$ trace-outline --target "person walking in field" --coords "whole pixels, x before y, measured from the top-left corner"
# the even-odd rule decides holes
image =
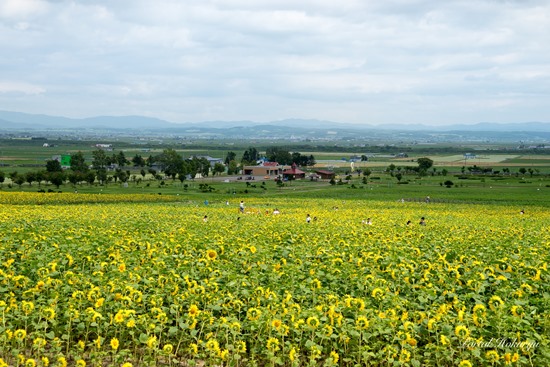
[[[307,214],[306,219],[306,223],[310,223],[311,222],[311,218],[309,214]]]
[[[244,213],[245,205],[244,206],[244,201],[241,200],[239,205],[239,209],[241,213]]]

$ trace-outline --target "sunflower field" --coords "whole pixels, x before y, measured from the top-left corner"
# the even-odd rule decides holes
[[[18,193],[0,193],[0,366],[425,366],[542,366],[550,364],[550,293],[548,264],[550,256],[550,211],[541,207],[520,208],[497,205],[476,205],[327,200],[238,198],[203,206],[177,197]],[[240,214],[237,203],[244,199],[246,211]]]

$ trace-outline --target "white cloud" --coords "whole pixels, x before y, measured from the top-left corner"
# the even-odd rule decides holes
[[[0,63],[0,79],[12,82],[1,84],[0,109],[19,105],[35,112],[50,113],[49,109],[71,104],[71,113],[85,115],[142,113],[178,121],[209,119],[254,119],[265,121],[278,118],[303,117],[355,122],[410,120],[450,123],[463,117],[474,123],[476,110],[485,119],[497,120],[525,114],[540,120],[550,120],[550,112],[544,101],[550,98],[548,89],[550,54],[547,37],[550,32],[550,4],[546,1],[467,0],[463,1],[409,0],[368,1],[294,0],[116,0],[2,0],[0,4],[0,47],[4,51]],[[12,100],[8,90],[24,94],[26,101]]]
[[[4,81],[0,81],[0,93],[11,94],[18,94],[35,95],[44,93],[45,89],[39,86],[26,83],[22,82]]]
[[[48,8],[48,2],[41,0],[3,0],[0,3],[0,19],[24,19],[42,14],[44,14]]]

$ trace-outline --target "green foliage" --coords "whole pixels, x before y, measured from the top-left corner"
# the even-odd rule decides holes
[[[424,171],[426,171],[433,166],[434,163],[432,159],[426,157],[422,157],[417,159],[417,162],[419,170]]]

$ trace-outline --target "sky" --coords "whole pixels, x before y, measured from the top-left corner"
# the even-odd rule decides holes
[[[173,122],[244,121],[268,122],[291,118],[312,119],[371,125],[412,124],[444,125],[462,123],[494,122],[505,123],[532,121],[550,122],[550,0],[148,0],[0,0],[0,110],[80,118],[110,115],[139,115],[160,118]]]

